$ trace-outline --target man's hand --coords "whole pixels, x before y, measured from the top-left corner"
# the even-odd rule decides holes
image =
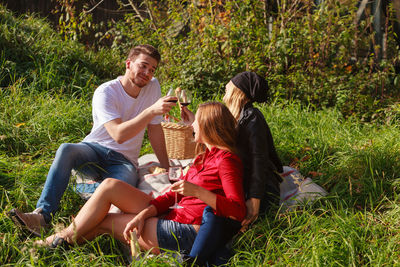
[[[169,112],[172,108],[173,107],[176,105],[177,97],[171,96],[166,96],[162,97],[155,103],[151,106],[149,108],[152,112],[153,115],[162,115]]]
[[[181,112],[181,116],[183,123],[187,125],[191,125],[194,121],[195,120],[195,116],[186,106],[182,106],[181,104],[180,108]]]
[[[244,232],[248,229],[249,225],[255,221],[258,218],[260,205],[260,199],[252,198],[251,198],[246,201],[246,205],[247,211],[246,217],[242,222],[242,226],[241,231]]]
[[[177,97],[168,96],[164,96],[152,105],[146,109],[134,118],[123,122],[121,118],[118,118],[104,123],[104,127],[105,127],[108,133],[117,143],[121,144],[137,135],[139,133],[147,126],[155,116],[164,114],[170,111],[172,107],[177,104],[174,102],[167,102],[173,100],[177,100]]]

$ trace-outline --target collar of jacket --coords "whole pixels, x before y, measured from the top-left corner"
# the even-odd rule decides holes
[[[196,158],[193,164],[198,172],[202,171],[204,169],[204,165],[211,159],[216,156],[214,155],[221,150],[215,147],[212,147],[211,150],[210,150],[206,148],[205,153],[201,155]],[[204,157],[203,160],[203,162],[199,164],[202,158],[200,157]]]
[[[253,108],[253,104],[251,102],[247,102],[244,106],[242,110],[241,111],[239,118],[239,123],[244,119],[248,118],[251,114],[251,112],[250,108]]]

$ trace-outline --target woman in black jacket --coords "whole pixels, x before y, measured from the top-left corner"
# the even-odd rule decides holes
[[[270,130],[261,112],[253,106],[252,102],[257,102],[262,103],[267,101],[269,88],[266,80],[260,76],[253,72],[242,72],[233,77],[230,82],[226,85],[226,91],[223,100],[231,112],[238,122],[239,133],[237,147],[244,166],[244,187],[246,200],[247,214],[241,226],[231,222],[228,219],[219,217],[214,215],[212,210],[205,208],[203,215],[203,222],[189,256],[197,258],[197,263],[203,263],[207,261],[214,264],[223,263],[217,252],[239,229],[246,230],[251,223],[255,221],[260,213],[263,214],[271,207],[271,204],[279,202],[279,186],[281,179],[278,173],[283,171],[281,162],[276,152]],[[183,121],[191,121],[192,117],[192,113],[185,107],[181,107]]]
[[[279,184],[282,178],[276,173],[283,173],[282,164],[276,152],[270,130],[266,121],[262,113],[251,104],[254,102],[262,103],[267,101],[269,88],[266,80],[260,76],[253,72],[243,72],[233,77],[226,87],[226,92],[223,99],[230,111],[238,121],[239,134],[238,137],[238,150],[244,166],[244,188],[246,195],[247,216],[242,224],[245,228],[256,219],[260,211],[263,213],[267,211],[271,203],[279,199]]]

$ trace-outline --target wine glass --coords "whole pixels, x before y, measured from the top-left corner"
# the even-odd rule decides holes
[[[180,104],[183,106],[187,106],[191,103],[192,99],[192,95],[191,95],[190,91],[188,91],[184,89],[180,91],[180,93],[178,97],[179,97]]]
[[[169,169],[169,180],[173,182],[179,181],[181,179],[182,175],[182,167],[180,166],[171,166]],[[177,192],[175,192],[175,203],[174,205],[169,207],[171,209],[179,209],[184,207],[178,205],[177,200]]]
[[[177,96],[174,89],[171,87],[168,92],[167,95],[168,96],[170,96],[177,97]],[[172,99],[170,100],[166,101],[169,102],[177,103],[178,99]]]

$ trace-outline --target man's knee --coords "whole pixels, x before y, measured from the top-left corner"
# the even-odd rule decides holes
[[[79,153],[77,146],[77,144],[71,143],[64,143],[60,145],[56,153],[56,156],[61,157],[73,157],[78,155]]]

